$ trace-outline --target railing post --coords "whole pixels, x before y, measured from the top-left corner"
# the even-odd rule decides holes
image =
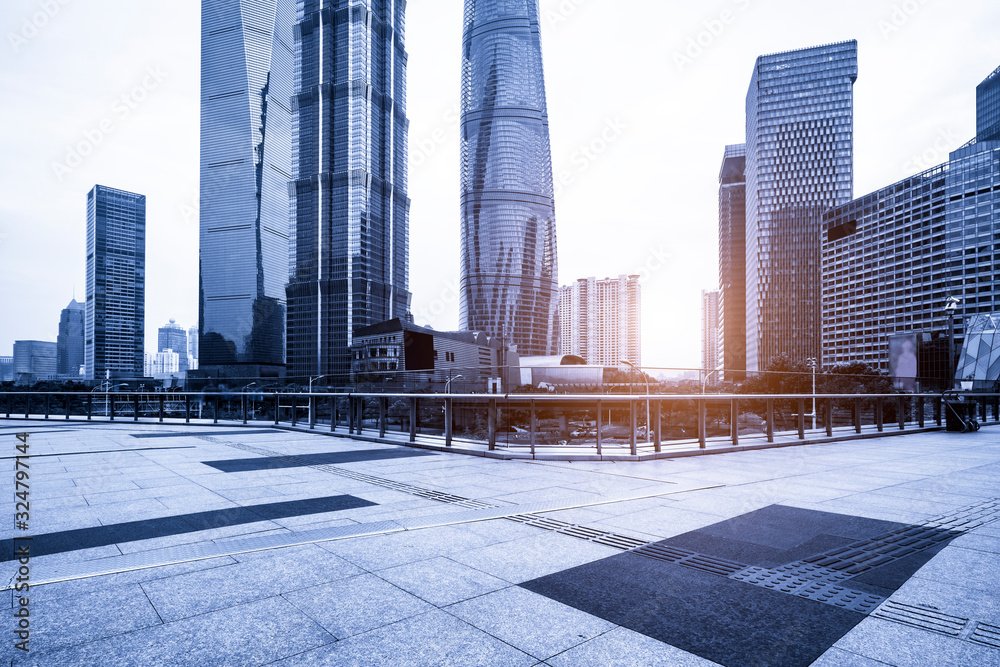
[[[65,398],[65,419],[68,420],[70,419],[71,405],[72,396],[67,395]]]
[[[734,397],[731,401],[731,437],[733,446],[735,447],[739,446],[739,432],[738,419],[739,415],[738,406],[738,399]]]
[[[798,433],[798,437],[801,441],[805,439],[805,417],[804,413],[805,409],[805,401],[802,397],[797,400],[797,407],[798,417],[797,421]]]
[[[942,411],[944,406],[943,401],[941,397],[935,397],[934,405],[934,409],[936,426],[940,427],[942,424]]]
[[[852,415],[853,423],[856,433],[860,434],[862,432],[861,417],[861,399],[857,398],[854,401],[852,408]]]
[[[355,434],[356,409],[353,396],[348,396],[348,420],[349,434]]]
[[[190,419],[191,399],[190,394],[185,394],[185,423],[190,423]]]
[[[161,424],[164,420],[165,406],[165,398],[162,391],[159,396],[159,403],[158,420]]]
[[[110,394],[110,400],[108,401],[109,407],[110,421],[114,421],[115,413],[115,394]]]
[[[897,399],[897,419],[898,425],[900,430],[905,430],[905,421],[906,417],[905,412],[905,402],[903,397],[899,396]]]
[[[598,399],[596,410],[596,439],[597,455],[602,456],[602,428],[603,424],[602,417],[602,401]]]
[[[297,424],[297,395],[293,394],[290,394],[291,404],[291,424],[294,428]]]
[[[453,415],[452,413],[453,405],[451,397],[447,396],[445,399],[445,447],[452,447],[452,425]]]
[[[827,437],[832,437],[833,433],[833,418],[835,406],[835,399],[829,398],[826,402],[826,423],[825,425]]]
[[[379,437],[384,439],[386,431],[386,422],[387,416],[386,399],[382,397],[377,398],[378,404],[379,435]]]
[[[774,406],[773,399],[769,398],[766,401],[766,430],[767,440],[770,444],[774,442],[774,431],[773,427],[774,421]]]
[[[45,396],[44,420],[48,420],[50,415],[50,394],[46,393]]]
[[[139,414],[139,408],[140,402],[138,393],[133,395],[133,412],[134,410],[133,419],[134,422],[138,422]]]
[[[918,424],[920,428],[925,428],[925,400],[923,396],[919,396],[917,400]]]
[[[87,403],[87,420],[90,421],[92,420],[92,416],[93,398],[92,394],[89,394],[87,398],[88,398]],[[8,406],[8,419],[9,417],[9,404]]]
[[[248,423],[247,398],[246,394],[242,392],[241,397],[241,402],[242,424],[245,425]]]
[[[278,426],[280,419],[280,394],[276,392],[274,396],[274,425]]]
[[[496,446],[497,422],[497,400],[491,398],[488,402],[487,409],[488,439],[488,450],[491,451],[495,450]]]
[[[661,452],[662,444],[662,430],[661,407],[661,400],[657,400],[653,402],[655,406],[655,418],[654,425],[655,423],[654,438],[654,451],[658,453]]]
[[[875,415],[877,431],[882,433],[884,429],[883,408],[882,399],[878,397],[875,404]]]
[[[410,407],[409,440],[411,443],[416,441],[418,413],[418,398],[414,396],[410,400]]]
[[[363,431],[364,409],[364,396],[356,396],[354,407],[356,411],[355,426],[356,434],[361,435]]]
[[[24,394],[25,400],[25,419],[30,419],[30,403],[31,395],[27,393]]]
[[[629,404],[630,432],[630,452],[633,456],[637,454],[636,440],[637,422],[634,400],[630,399]]]
[[[309,422],[309,429],[315,429],[317,415],[316,414],[316,397],[310,393],[308,398]]]
[[[530,416],[530,447],[531,453],[534,457],[535,452],[536,438],[536,421],[535,400],[531,399],[529,404]]]
[[[706,438],[706,404],[705,399],[696,399],[698,402],[698,434],[699,448],[704,449],[707,447]]]
[[[337,408],[337,396],[330,396],[330,411],[331,417],[330,428],[330,432],[335,432],[337,424],[338,419]]]

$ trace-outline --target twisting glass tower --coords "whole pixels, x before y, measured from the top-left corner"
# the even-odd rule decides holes
[[[200,223],[200,285],[199,314],[201,367],[221,376],[238,379],[280,374],[284,367],[285,286],[288,275],[288,182],[291,178],[291,113],[288,107],[293,85],[292,31],[295,14],[295,0],[202,0],[202,24]],[[185,357],[186,349],[174,350]]]
[[[410,295],[408,289],[408,218],[410,202],[407,193],[406,53],[404,48],[405,0],[297,0],[295,84],[292,159],[295,177],[290,189],[293,209],[287,336],[288,375],[302,380],[323,375],[323,384],[345,385],[350,379],[350,349],[355,329],[409,314]]]
[[[541,51],[538,0],[466,0],[463,53],[461,163],[462,254],[461,265],[461,318],[465,329],[484,331],[517,345],[520,355],[556,355],[558,348],[558,287],[556,239],[550,143]]]

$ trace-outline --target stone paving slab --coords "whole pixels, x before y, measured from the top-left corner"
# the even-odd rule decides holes
[[[215,665],[713,665],[774,664],[857,665],[1000,665],[1000,650],[978,641],[999,624],[1000,521],[979,525],[951,540],[839,582],[890,598],[870,616],[622,550],[657,541],[743,563],[771,566],[865,538],[872,526],[908,526],[1000,497],[1000,430],[986,429],[976,434],[910,433],[898,437],[645,461],[506,461],[441,452],[376,460],[364,451],[417,451],[391,445],[275,429],[117,423],[32,423],[32,528],[44,531],[103,530],[132,520],[147,525],[197,513],[346,495],[374,504],[227,526],[193,525],[175,535],[137,540],[138,532],[92,549],[83,538],[62,552],[30,559],[33,577],[64,567],[81,572],[79,578],[32,587],[31,653],[13,649],[11,620],[0,622],[0,660],[16,664]],[[504,512],[476,519],[476,508],[495,504],[507,509],[574,497],[594,498],[607,504],[536,514],[529,524]],[[952,636],[878,615],[884,608],[965,620]],[[307,457],[327,453],[330,464],[253,470],[285,456]],[[13,474],[0,471],[0,497],[13,497]],[[0,430],[0,450],[24,424],[13,421]],[[155,566],[197,549],[211,558]],[[725,630],[756,619],[740,644]],[[9,620],[17,602],[8,585],[0,601]],[[10,549],[13,522],[1,521],[0,544]],[[137,570],[114,569],[130,559],[155,563]],[[288,546],[321,533],[341,539]],[[17,573],[14,561],[0,572],[0,587]],[[658,497],[605,502],[648,490]],[[207,463],[242,460],[230,473]],[[634,591],[623,615],[621,598],[626,591]],[[541,581],[560,582],[556,590],[542,589]]]

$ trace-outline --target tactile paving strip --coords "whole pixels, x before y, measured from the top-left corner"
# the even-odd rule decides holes
[[[982,622],[978,622],[968,639],[973,642],[995,648],[1000,649],[1000,627]]]
[[[837,582],[847,579],[850,575],[816,565],[799,562],[772,569],[757,567],[748,567],[728,576],[733,579],[770,589],[779,592],[793,595],[865,614],[871,613],[886,598],[840,586]]]
[[[871,615],[875,617],[933,632],[957,638],[970,619],[951,615],[923,606],[917,606],[894,601],[890,599]]]

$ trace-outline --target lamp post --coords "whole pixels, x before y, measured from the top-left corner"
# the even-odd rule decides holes
[[[464,377],[461,374],[451,377],[449,371],[449,377],[446,383],[445,394],[449,393],[450,389],[450,385],[452,381]]]
[[[247,384],[242,387],[241,393],[245,393],[248,388],[257,384],[256,381]],[[253,400],[251,396],[251,404],[250,411],[251,419],[254,419]]]
[[[309,382],[308,393],[311,394],[312,390],[313,381],[328,377],[328,375],[321,375],[314,377],[310,377]],[[311,414],[313,402],[310,398],[309,405],[309,423],[312,424],[312,414]]]
[[[647,397],[646,402],[646,436],[648,441],[650,434],[650,427],[651,423],[650,418],[650,401],[649,397],[650,393],[648,379],[645,373],[642,373],[639,368],[632,363],[626,360],[621,360],[621,363],[626,364],[641,374],[646,384],[646,393]]]
[[[723,369],[715,369],[705,374],[705,375],[702,381],[701,392],[704,395],[706,392],[706,387],[708,380],[712,374],[718,372]]]
[[[817,425],[816,394],[816,375],[818,363],[817,358],[809,358],[805,361],[812,371],[812,429],[816,431]]]
[[[944,310],[948,318],[949,345],[948,343],[948,376],[946,381],[946,385],[949,390],[954,389],[955,383],[955,350],[954,319],[958,306],[961,302],[961,298],[948,295]]]

